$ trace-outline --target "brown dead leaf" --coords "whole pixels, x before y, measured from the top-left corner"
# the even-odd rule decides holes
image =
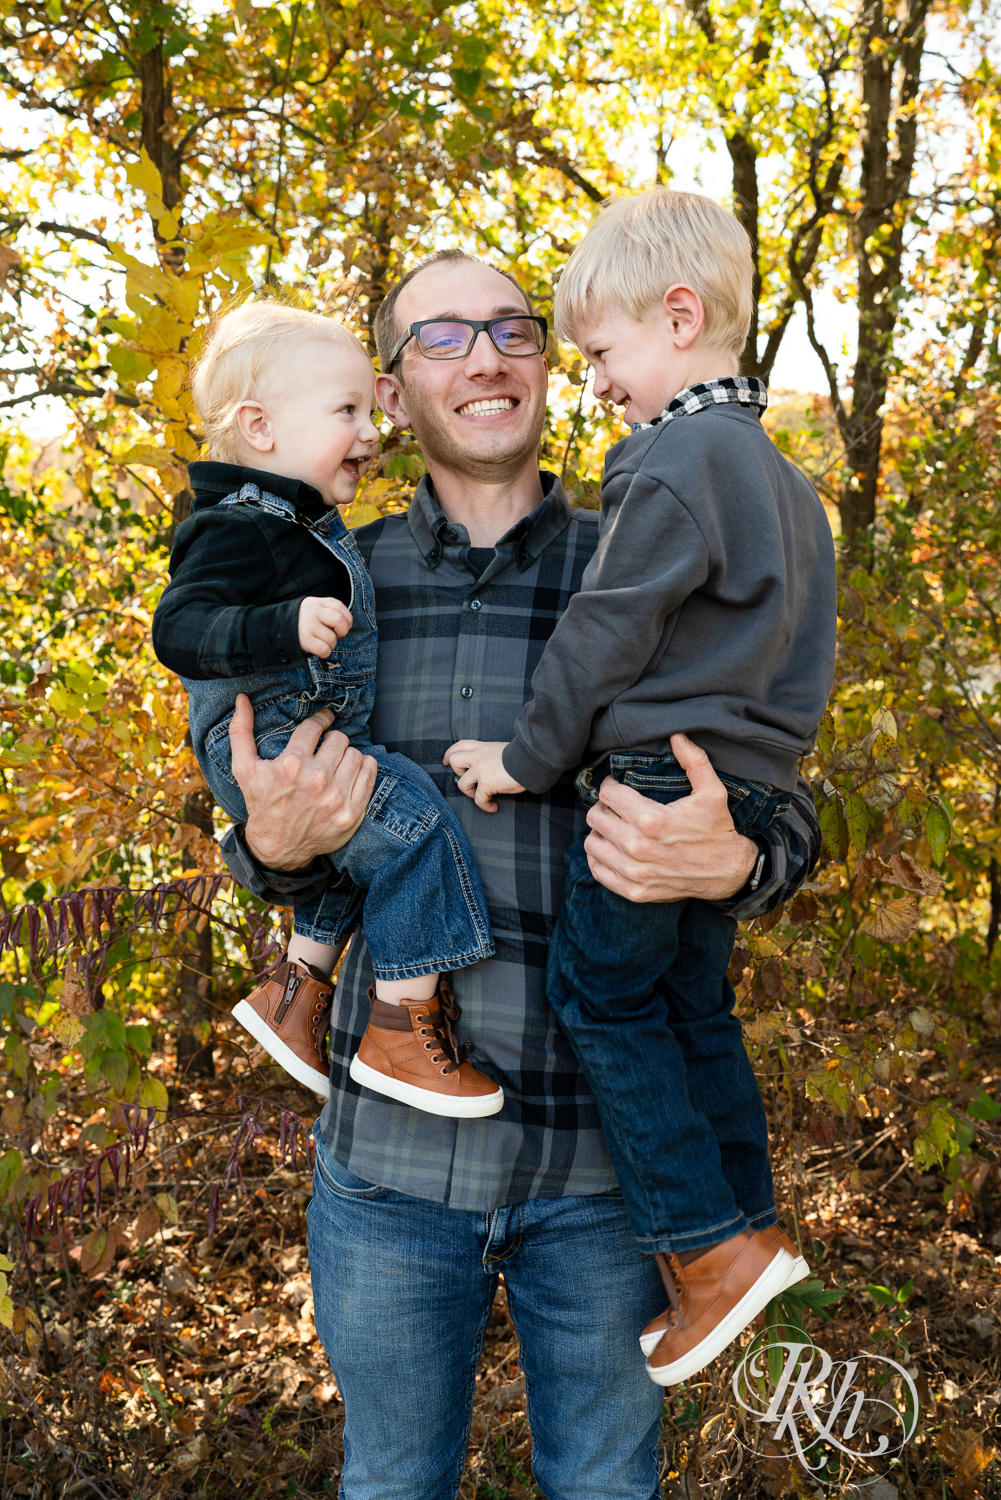
[[[0,287],[4,284],[12,271],[22,264],[22,256],[11,246],[0,242]]]
[[[956,1427],[945,1427],[935,1438],[936,1447],[953,1468],[953,1482],[959,1500],[976,1500],[982,1492],[978,1481],[981,1474],[993,1461],[997,1455],[996,1450],[985,1442],[984,1434],[975,1430]]]
[[[872,908],[863,920],[861,926],[862,931],[884,942],[901,942],[911,936],[917,928],[919,920],[919,910],[917,901],[912,894],[897,898],[893,898]]]
[[[80,1269],[86,1275],[102,1274],[109,1269],[114,1259],[116,1241],[113,1233],[101,1226],[93,1230],[82,1243],[80,1257]]]
[[[149,1240],[158,1232],[161,1222],[161,1218],[158,1208],[154,1205],[150,1205],[141,1212],[136,1220],[133,1233],[137,1243],[142,1244]]]
[[[871,879],[885,882],[906,890],[933,897],[940,893],[944,884],[943,877],[918,861],[906,851],[895,851],[887,861],[871,851],[859,862],[860,873]]]

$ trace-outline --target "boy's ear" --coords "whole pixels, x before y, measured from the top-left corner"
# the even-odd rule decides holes
[[[260,402],[248,400],[241,403],[237,409],[235,421],[241,438],[252,448],[261,453],[270,452],[274,445],[274,439],[266,410]]]
[[[699,337],[703,329],[705,317],[702,299],[692,287],[682,282],[669,287],[663,295],[663,305],[678,348],[689,348]]]
[[[404,429],[410,427],[410,419],[406,410],[405,393],[401,384],[394,375],[378,374],[375,383],[376,401],[381,409],[397,428]]]

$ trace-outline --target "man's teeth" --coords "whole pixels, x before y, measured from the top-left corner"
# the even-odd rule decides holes
[[[476,415],[507,411],[513,409],[515,403],[512,398],[494,398],[489,400],[482,400],[469,403],[459,408],[459,413],[463,415]]]

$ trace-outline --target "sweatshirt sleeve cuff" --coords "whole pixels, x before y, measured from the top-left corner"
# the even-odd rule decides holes
[[[544,793],[559,779],[560,771],[545,767],[529,754],[516,739],[507,744],[502,754],[502,761],[505,771],[528,792],[539,794]]]

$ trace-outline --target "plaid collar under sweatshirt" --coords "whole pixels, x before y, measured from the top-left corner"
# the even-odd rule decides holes
[[[650,422],[633,424],[633,433],[669,422],[681,416],[722,405],[737,404],[757,411],[760,417],[768,405],[767,390],[763,382],[755,377],[727,376],[693,384],[682,389],[667,405],[661,414]]]

